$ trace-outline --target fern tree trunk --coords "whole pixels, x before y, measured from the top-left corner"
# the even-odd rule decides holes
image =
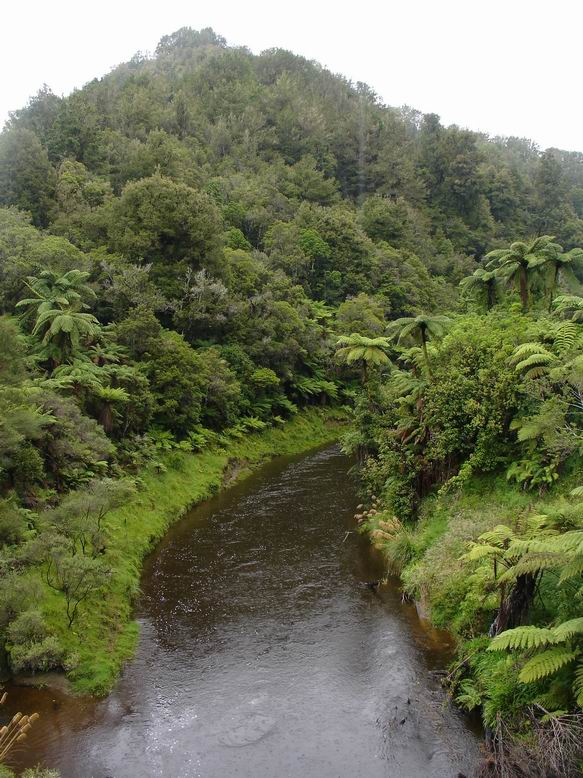
[[[429,377],[432,377],[432,372],[428,354],[427,343],[427,338],[425,330],[421,328],[421,344],[425,362],[427,369]]]
[[[558,283],[559,273],[559,266],[557,265],[554,270],[553,276],[549,291],[549,303],[548,308],[549,314],[552,310],[552,306],[554,297],[554,293],[556,289]]]
[[[522,307],[524,312],[528,311],[529,296],[528,291],[528,279],[527,270],[526,266],[521,266],[519,273],[519,288]]]
[[[493,279],[487,282],[487,310],[490,311],[495,303],[496,292],[495,285],[495,280]]]
[[[504,631],[521,625],[525,618],[536,593],[537,581],[537,574],[526,573],[518,576],[514,585],[506,597],[502,592],[500,608],[490,628],[490,636],[494,637]]]

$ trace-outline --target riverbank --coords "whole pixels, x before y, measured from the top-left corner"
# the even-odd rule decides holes
[[[508,550],[512,543],[522,544],[538,532],[538,537],[555,537],[579,526],[583,510],[577,490],[571,493],[583,481],[582,465],[573,461],[560,484],[545,494],[517,489],[501,473],[471,477],[458,492],[435,494],[423,499],[416,523],[402,524],[378,501],[360,525],[385,556],[387,569],[400,576],[404,594],[416,602],[419,609],[434,627],[447,630],[456,640],[456,655],[447,678],[453,698],[460,708],[481,713],[483,724],[492,739],[504,738],[509,775],[515,775],[515,765],[545,763],[545,743],[554,743],[553,722],[567,726],[577,720],[568,710],[577,710],[567,673],[554,671],[529,679],[521,673],[533,652],[492,650],[492,633],[497,627],[498,614],[508,606],[513,579],[506,572],[518,559]],[[528,623],[548,630],[565,619],[577,617],[577,597],[569,596],[569,588],[553,576],[534,576],[533,593],[515,620],[500,630]],[[549,715],[540,723],[532,715],[538,704]],[[527,575],[541,568],[524,566]],[[579,757],[576,753],[569,765],[570,770]]]
[[[132,620],[133,605],[138,594],[143,560],[170,527],[191,507],[245,477],[267,460],[275,456],[299,453],[337,439],[343,414],[337,410],[311,409],[299,414],[283,426],[269,429],[232,442],[227,449],[214,449],[199,454],[172,452],[162,461],[167,471],[160,473],[160,468],[153,465],[143,474],[141,489],[126,505],[107,514],[103,524],[108,541],[106,560],[112,571],[106,593],[85,602],[71,630],[67,626],[61,594],[44,585],[42,606],[52,633],[71,659],[71,666],[67,673],[74,691],[85,694],[104,695],[111,690],[124,663],[133,655],[138,637],[138,624]]]

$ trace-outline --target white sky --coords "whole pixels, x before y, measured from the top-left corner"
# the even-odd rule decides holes
[[[57,94],[65,94],[129,58],[137,51],[153,51],[160,37],[186,25],[198,29],[210,26],[234,45],[245,45],[257,53],[266,48],[283,47],[313,59],[355,81],[365,81],[391,106],[406,104],[426,112],[439,113],[443,121],[495,134],[530,137],[543,148],[553,146],[583,152],[583,0],[398,0],[308,1],[212,0],[100,0],[3,0],[0,12],[0,126],[10,111],[25,104],[45,81]]]

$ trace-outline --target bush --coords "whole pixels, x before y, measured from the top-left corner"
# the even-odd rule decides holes
[[[21,672],[26,671],[33,672],[46,672],[52,669],[63,667],[64,659],[64,651],[57,640],[54,636],[50,636],[39,642],[35,642],[18,645],[8,645],[7,647],[10,658],[10,663],[14,672]]]

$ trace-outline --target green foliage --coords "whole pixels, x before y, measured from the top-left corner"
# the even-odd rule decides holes
[[[136,628],[127,626],[143,556],[180,510],[218,488],[229,455],[255,463],[268,453],[335,437],[319,416],[298,414],[302,406],[349,401],[354,423],[343,444],[356,455],[365,490],[383,500],[382,544],[389,564],[402,571],[405,589],[428,604],[434,622],[476,641],[459,674],[458,702],[470,710],[480,705],[488,725],[516,716],[562,684],[561,709],[571,710],[583,697],[579,614],[583,519],[575,504],[555,496],[578,483],[583,435],[582,279],[583,183],[578,156],[514,139],[495,139],[441,123],[438,116],[384,106],[366,85],[353,85],[289,51],[233,49],[211,30],[181,29],[161,40],[153,57],[136,58],[62,99],[45,88],[11,116],[0,139],[0,312],[20,319],[0,318],[0,619],[13,667],[68,667],[79,689],[105,691],[136,641]],[[492,645],[515,645],[514,652],[486,651],[488,631],[499,632]],[[292,416],[286,445],[278,427]],[[128,481],[138,476],[142,491],[133,494]]]
[[[559,641],[553,631],[549,629],[532,626],[526,626],[508,630],[497,636],[493,640],[489,650],[520,649],[539,648]]]
[[[521,670],[519,676],[519,680],[524,683],[539,681],[540,679],[545,678],[556,673],[565,666],[573,662],[577,658],[578,653],[574,651],[570,651],[564,648],[558,647],[556,648],[547,650],[537,654],[524,665]]]
[[[384,350],[389,348],[389,343],[387,339],[382,337],[374,338],[368,338],[357,334],[353,334],[348,336],[341,336],[337,341],[338,348],[336,353],[338,358],[350,365],[355,362],[361,362],[366,365],[379,366],[377,365],[389,364],[390,361]]]

